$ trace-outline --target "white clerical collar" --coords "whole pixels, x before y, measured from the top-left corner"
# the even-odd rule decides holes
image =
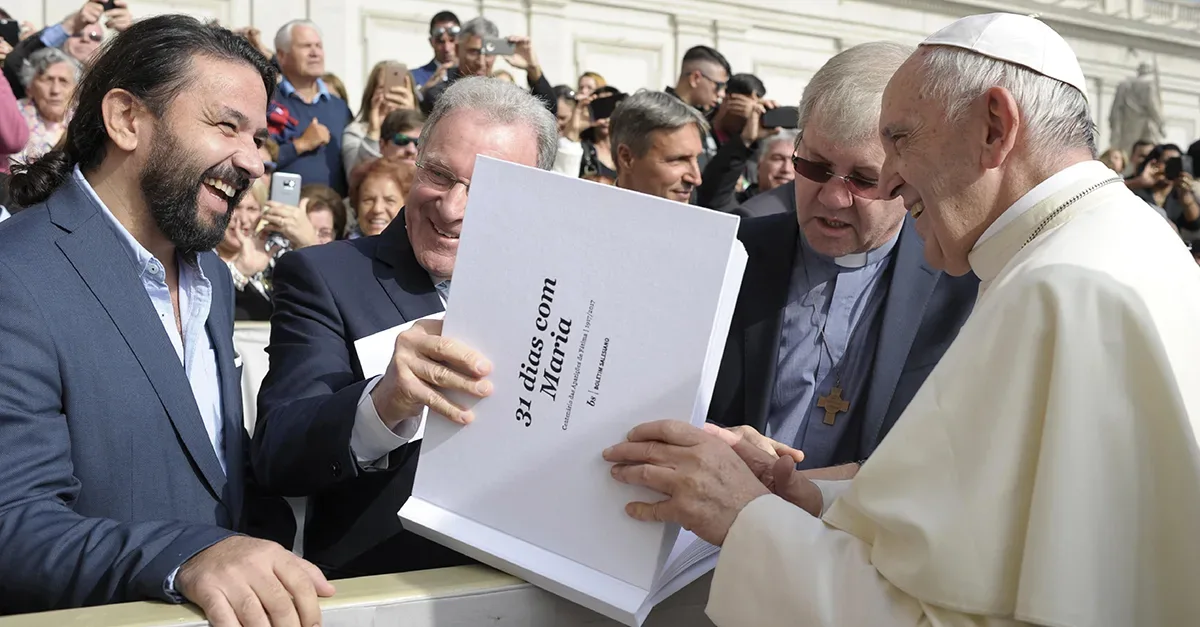
[[[973,246],[973,251],[985,241],[998,233],[1006,226],[1044,200],[1076,180],[1087,177],[1102,177],[1114,175],[1112,170],[1099,161],[1091,160],[1075,164],[1061,170],[1043,181],[1025,194],[999,216],[985,231]]]
[[[853,253],[837,257],[829,257],[814,250],[803,235],[803,230],[800,234],[803,246],[812,254],[820,258],[831,261],[836,265],[842,268],[856,269],[865,267],[883,260],[890,254],[899,238],[899,234],[902,228],[898,228],[896,233],[887,242],[875,249],[861,253]]]

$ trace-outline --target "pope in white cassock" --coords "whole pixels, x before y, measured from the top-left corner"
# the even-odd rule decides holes
[[[883,626],[904,625],[1014,625],[1142,627],[1200,625],[1200,458],[1196,437],[1200,408],[1200,270],[1168,226],[1095,158],[1094,129],[1088,112],[1083,74],[1071,49],[1052,29],[1034,18],[995,13],[961,19],[930,37],[894,75],[885,93],[880,124],[887,155],[881,179],[885,194],[900,195],[916,217],[929,262],[957,276],[973,270],[983,282],[974,312],[887,438],[853,480],[816,486],[783,461],[716,429],[699,430],[677,421],[650,422],[604,453],[617,480],[650,486],[669,496],[659,504],[631,503],[626,511],[638,519],[678,522],[723,547],[706,610],[717,625]]]

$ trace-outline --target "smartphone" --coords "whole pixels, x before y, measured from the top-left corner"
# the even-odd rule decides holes
[[[1164,163],[1164,175],[1167,180],[1176,180],[1180,178],[1184,172],[1193,173],[1193,160],[1191,156],[1183,156],[1181,157],[1174,157],[1167,159]]]
[[[109,0],[102,2],[103,7],[103,11],[106,12],[117,8],[116,5],[115,0]]]
[[[515,54],[515,44],[511,43],[507,38],[484,38],[482,44],[482,53],[486,55],[496,55],[503,56]]]
[[[386,63],[382,71],[382,75],[380,81],[380,85],[384,90],[388,90],[398,87],[407,87],[408,84],[407,79],[409,70],[405,64],[395,61]]]
[[[614,94],[602,97],[598,97],[589,104],[592,117],[594,121],[610,118],[616,107],[624,98],[624,94]]]
[[[794,129],[798,128],[798,107],[794,106],[784,106],[766,111],[760,118],[760,123],[763,128],[771,128]]]
[[[301,175],[291,173],[277,172],[272,175],[270,194],[270,200],[292,206],[300,206]]]
[[[16,47],[20,40],[20,25],[16,20],[4,19],[0,21],[0,35],[11,46]]]

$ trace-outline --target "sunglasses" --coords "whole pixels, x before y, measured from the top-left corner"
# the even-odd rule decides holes
[[[397,133],[390,138],[390,142],[400,147],[406,147],[410,145],[418,143],[419,138],[409,136],[402,133]]]
[[[701,71],[699,73],[701,77],[709,81],[714,84],[716,91],[721,91],[727,88],[727,82],[714,79]]]
[[[459,26],[454,25],[452,26],[443,26],[435,28],[430,31],[430,37],[436,39],[440,38],[444,35],[448,34],[452,37],[457,37],[461,30]]]
[[[846,176],[835,175],[826,165],[815,163],[795,155],[792,155],[792,162],[795,173],[821,185],[832,179],[841,179],[846,185],[849,191],[854,195],[867,200],[875,200],[881,197],[878,182],[853,174]]]
[[[80,32],[73,36],[73,37],[81,39],[85,39],[89,40],[93,42],[101,42],[103,39],[103,34],[93,31],[89,31],[87,32]]]

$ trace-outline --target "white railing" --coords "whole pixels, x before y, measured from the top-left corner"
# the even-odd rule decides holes
[[[1158,0],[1144,0],[1144,7],[1147,17],[1165,21],[1173,21],[1177,18],[1180,5],[1177,3]]]
[[[1200,30],[1200,3],[1189,0],[1034,0],[1040,4],[1051,5],[1060,9],[1079,10],[1104,14],[1181,30]]]

